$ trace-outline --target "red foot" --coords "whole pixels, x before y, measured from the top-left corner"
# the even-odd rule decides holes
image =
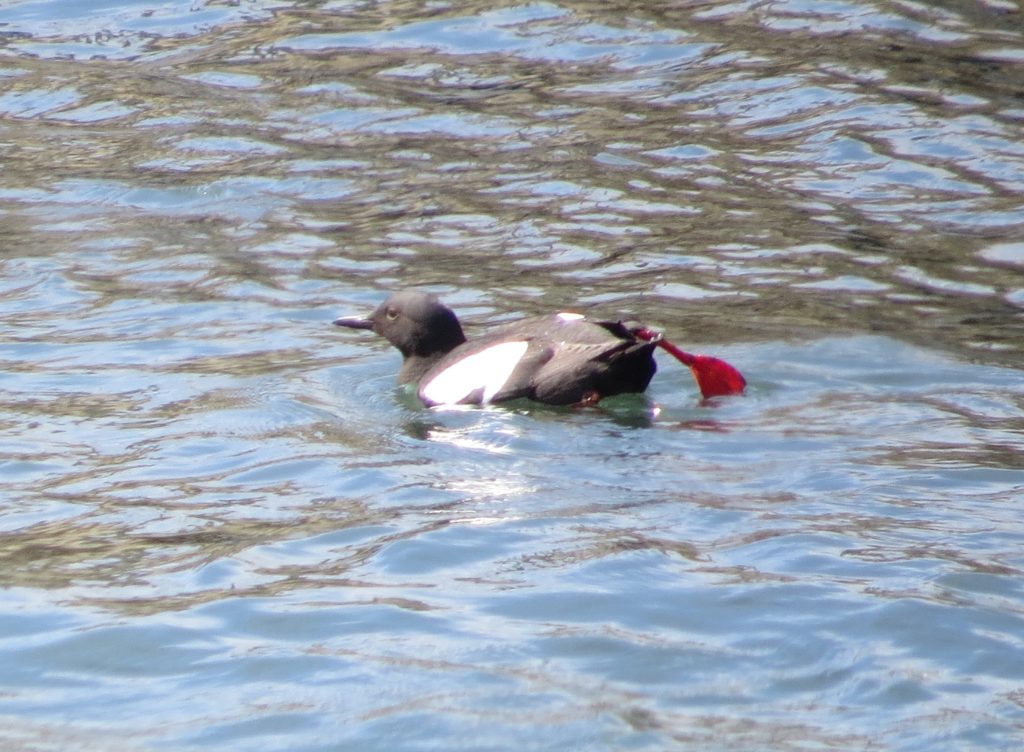
[[[643,326],[634,332],[637,337],[646,341],[656,342],[658,346],[667,351],[690,368],[705,399],[720,396],[742,394],[746,385],[746,380],[738,370],[730,364],[716,357],[704,355],[695,355],[684,351],[665,339],[660,333]]]

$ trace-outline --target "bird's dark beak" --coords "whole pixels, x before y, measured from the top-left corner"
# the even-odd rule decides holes
[[[373,327],[373,323],[371,319],[360,317],[342,317],[333,321],[333,325],[354,329],[360,329],[371,330]]]

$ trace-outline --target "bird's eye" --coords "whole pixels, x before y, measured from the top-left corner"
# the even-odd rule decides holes
[[[389,308],[386,312],[386,318],[391,321],[396,320],[399,314],[397,310],[393,308]]]

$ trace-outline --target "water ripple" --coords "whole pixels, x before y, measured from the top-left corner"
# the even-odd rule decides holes
[[[0,11],[0,250],[0,559],[2,566],[0,740],[16,748],[392,749],[597,749],[1016,748],[1024,729],[1020,496],[1024,488],[1020,117],[1015,71],[1024,43],[1010,3],[777,2],[661,6],[298,3],[17,4]],[[473,335],[496,323],[553,309],[648,321],[685,347],[736,362],[751,382],[745,397],[702,403],[687,370],[664,359],[647,395],[616,398],[593,410],[511,407],[427,411],[393,382],[400,356],[379,340],[330,326],[333,317],[372,309],[389,290],[414,285],[440,292]]]

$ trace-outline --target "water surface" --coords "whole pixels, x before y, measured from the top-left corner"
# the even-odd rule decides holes
[[[0,9],[0,530],[0,737],[6,749],[361,749],[1014,749],[1024,742],[1024,531],[1019,512],[1024,492],[1024,112],[1019,99],[1024,17],[1011,2],[694,2],[660,6],[572,3],[13,2]],[[383,343],[329,326],[333,317],[373,307],[391,290],[417,284],[442,294],[469,330],[554,308],[646,320],[689,349],[721,355],[748,374],[748,395],[702,405],[688,373],[666,359],[647,396],[612,399],[597,409],[498,408],[426,411],[393,386],[399,357]]]

